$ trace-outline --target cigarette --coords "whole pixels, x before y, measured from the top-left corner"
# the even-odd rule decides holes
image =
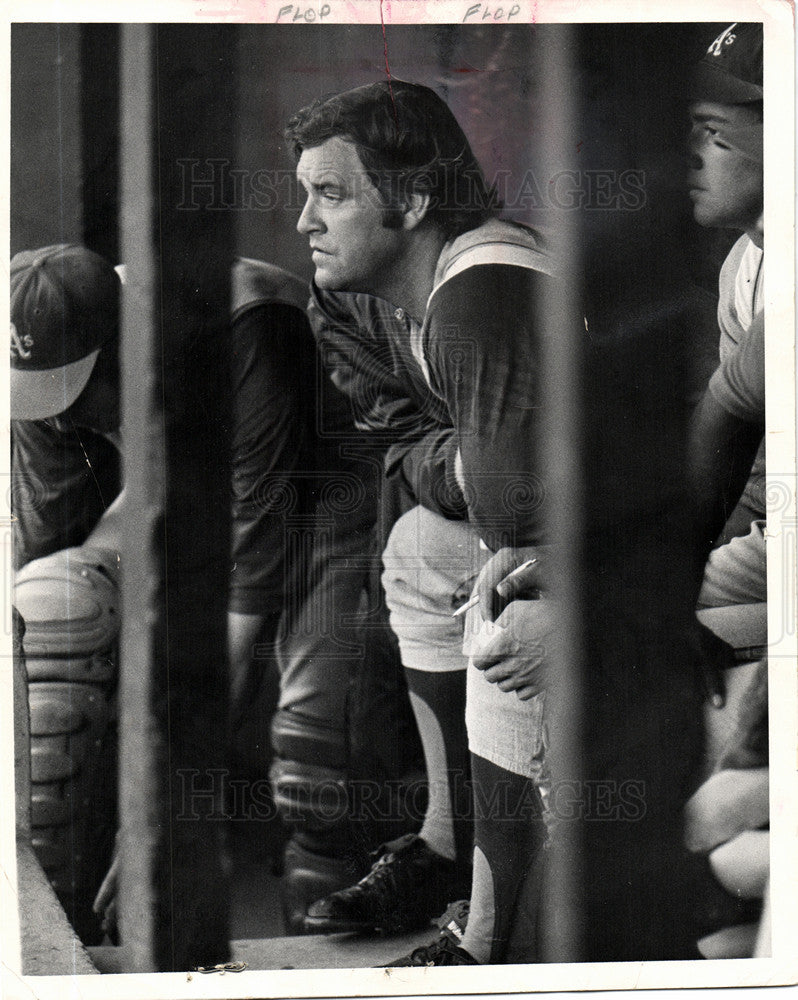
[[[479,595],[475,594],[466,602],[453,612],[452,617],[458,617],[463,615],[470,609],[479,603]],[[513,570],[500,582],[502,583],[515,577],[537,562],[537,557],[525,561]]]
[[[513,570],[500,582],[502,583],[514,578],[533,565],[538,561],[536,556],[524,562]]]
[[[479,595],[475,594],[465,603],[452,613],[452,617],[457,617],[463,615],[471,608],[475,606],[479,603]]]

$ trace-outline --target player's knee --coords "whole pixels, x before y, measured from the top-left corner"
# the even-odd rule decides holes
[[[293,827],[320,829],[342,823],[346,819],[348,807],[347,786],[347,746],[346,733],[296,712],[283,709],[276,711],[272,724],[272,743],[275,754],[270,773],[275,803],[284,822]]]
[[[63,550],[30,562],[17,573],[14,590],[14,604],[25,622],[24,650],[29,681],[71,681],[104,683],[114,680],[116,667],[114,651],[119,631],[118,570],[115,557],[108,551],[84,547]]]

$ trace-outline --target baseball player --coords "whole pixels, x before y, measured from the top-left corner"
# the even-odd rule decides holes
[[[25,647],[32,735],[32,843],[78,934],[87,942],[99,940],[99,928],[90,904],[110,855],[114,831],[113,728],[118,612],[118,546],[114,524],[118,509],[119,475],[118,275],[106,260],[81,246],[59,245],[18,253],[11,262],[11,379],[12,497],[15,580],[14,603],[26,623]]]
[[[537,343],[541,333],[534,307],[553,268],[548,254],[532,231],[495,219],[496,206],[467,141],[446,105],[428,88],[395,80],[351,90],[301,110],[290,122],[287,133],[298,157],[297,175],[308,195],[297,229],[310,240],[319,302],[330,292],[361,293],[391,304],[394,317],[389,348],[422,395],[432,393],[453,432],[411,436],[394,449],[393,460],[412,490],[436,471],[450,507],[466,506],[469,521],[448,519],[429,506],[416,506],[395,523],[383,556],[386,594],[425,751],[431,795],[422,830],[390,843],[363,881],[310,906],[305,925],[311,930],[395,930],[422,925],[445,907],[468,859],[454,817],[457,792],[452,761],[463,699],[466,658],[461,651],[462,627],[451,614],[464,601],[487,553],[480,540],[498,547],[503,532],[531,545],[540,541],[539,510],[508,499],[536,482]],[[472,671],[468,677],[468,735],[474,787],[502,786],[506,815],[476,815],[470,922],[460,946],[438,941],[422,964],[470,964],[503,959],[519,889],[541,847],[542,829],[540,797],[536,785],[542,766],[542,699],[519,700]]]

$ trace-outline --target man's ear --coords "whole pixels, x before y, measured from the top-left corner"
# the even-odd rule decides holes
[[[406,206],[403,212],[403,228],[407,230],[413,230],[423,221],[427,214],[431,199],[429,192],[413,192],[408,195]]]

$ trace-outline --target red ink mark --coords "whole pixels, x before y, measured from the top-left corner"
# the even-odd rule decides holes
[[[581,141],[577,144],[576,149],[577,150],[575,151],[580,152],[581,148],[583,144],[583,141]]]
[[[380,13],[381,23],[384,45],[384,54],[386,73],[389,85],[389,91],[394,110],[394,117],[398,127],[398,119],[396,111],[396,107],[392,89],[392,79],[389,65],[387,39],[384,17],[383,6],[383,0],[379,0],[380,4]]]

